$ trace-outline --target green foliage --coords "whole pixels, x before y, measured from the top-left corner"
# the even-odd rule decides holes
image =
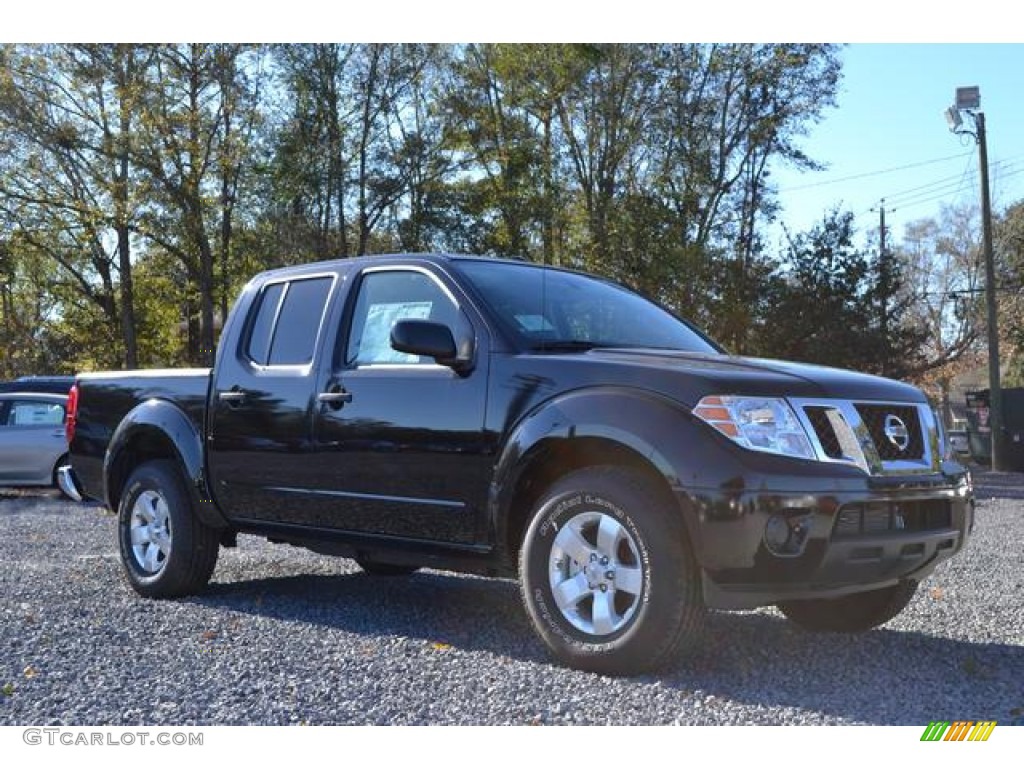
[[[766,355],[906,378],[919,365],[922,336],[920,328],[901,320],[903,299],[899,299],[903,282],[902,270],[898,262],[885,263],[854,247],[853,214],[833,211],[817,227],[794,238],[778,269],[761,289],[765,298],[765,306],[755,336],[755,351]]]
[[[625,282],[700,323],[735,351],[789,356],[899,375],[918,375],[936,355],[907,325],[914,299],[901,253],[882,263],[853,247],[850,217],[836,213],[781,254],[767,253],[761,235],[778,210],[768,171],[774,162],[813,168],[799,140],[835,101],[840,75],[838,47],[829,45],[497,44],[139,45],[0,46],[0,328],[0,375],[104,367],[208,362],[218,322],[241,286],[258,270],[317,259],[379,252],[444,250],[495,254],[596,271]]]

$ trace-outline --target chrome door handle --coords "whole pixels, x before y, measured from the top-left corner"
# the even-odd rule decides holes
[[[242,402],[247,398],[248,394],[246,391],[239,389],[233,389],[218,393],[218,399],[229,404],[237,404]]]
[[[340,390],[335,390],[319,393],[317,397],[318,402],[325,403],[334,406],[339,406],[352,401],[352,393],[342,389]]]

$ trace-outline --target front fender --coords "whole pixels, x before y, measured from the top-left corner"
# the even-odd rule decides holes
[[[120,491],[130,472],[142,460],[159,456],[172,459],[178,464],[194,502],[199,518],[204,524],[214,527],[224,527],[228,524],[214,503],[206,482],[204,469],[202,437],[193,421],[173,402],[157,398],[151,398],[134,407],[122,420],[114,431],[105,454],[103,470],[106,500],[109,507],[116,510]]]
[[[631,449],[648,459],[673,486],[678,485],[676,470],[670,457],[672,452],[669,441],[673,424],[690,418],[680,406],[656,394],[622,387],[602,386],[571,391],[541,403],[523,417],[510,432],[503,445],[496,467],[495,484],[505,488],[524,457],[543,440],[552,438],[569,439],[591,437],[607,439]]]
[[[509,433],[500,450],[491,491],[491,526],[503,548],[509,544],[502,537],[516,490],[537,451],[552,440],[569,441],[595,438],[625,449],[646,461],[664,480],[677,498],[687,495],[683,487],[690,487],[715,449],[708,450],[708,443],[717,443],[683,406],[655,393],[626,387],[600,386],[566,392],[540,404],[524,415]],[[697,535],[695,515],[686,513],[683,519],[693,540]]]

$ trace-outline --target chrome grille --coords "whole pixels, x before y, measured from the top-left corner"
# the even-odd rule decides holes
[[[829,417],[829,408],[822,406],[807,406],[804,410],[825,453],[828,457],[835,459],[841,459],[844,455],[839,439]]]
[[[809,436],[819,461],[843,463],[857,466],[870,474],[888,475],[933,472],[938,470],[938,437],[937,426],[930,408],[922,404],[872,402],[823,399],[790,399],[791,403]]]
[[[923,455],[924,445],[917,409],[911,406],[867,404],[857,403],[856,408],[868,430],[881,459],[885,461],[920,459]],[[907,445],[901,449],[886,433],[886,420],[894,417],[907,427]]]

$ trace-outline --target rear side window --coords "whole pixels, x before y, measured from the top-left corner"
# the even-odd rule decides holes
[[[6,420],[6,425],[19,427],[32,426],[58,426],[62,424],[64,419],[64,408],[60,404],[48,402],[30,401],[13,401],[10,406]]]
[[[249,358],[259,365],[282,366],[306,365],[311,362],[332,282],[332,277],[320,277],[268,285],[261,295],[246,350]]]
[[[276,283],[266,287],[262,293],[256,318],[250,336],[247,351],[248,356],[255,362],[266,365],[268,361],[274,325],[276,320],[281,298],[286,284],[282,283]]]

